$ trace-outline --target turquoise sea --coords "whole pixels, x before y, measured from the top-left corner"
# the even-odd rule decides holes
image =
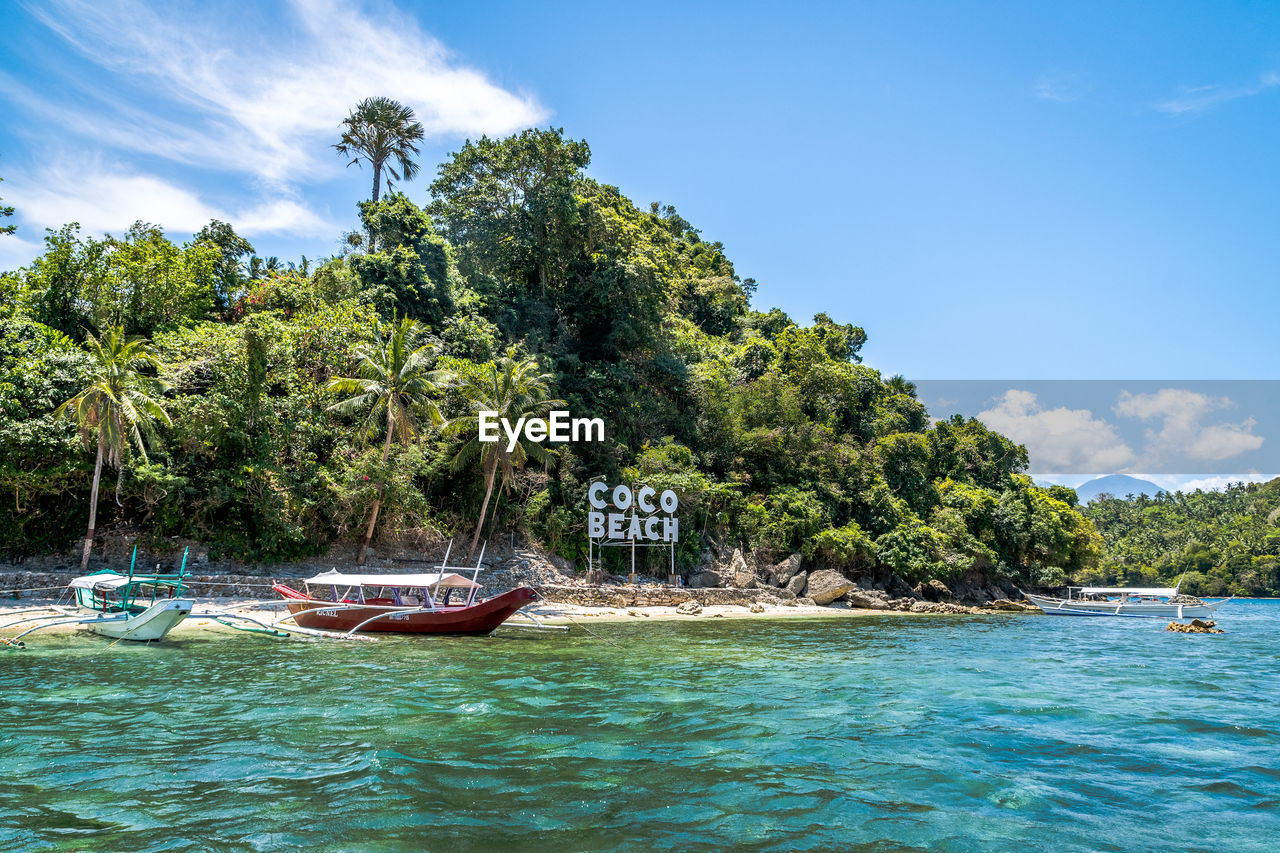
[[[951,850],[1277,850],[1280,841],[1280,602],[1233,602],[1219,613],[1223,636],[1171,635],[1160,620],[1004,616],[664,622],[642,619],[561,634],[510,633],[486,638],[391,639],[351,644],[187,631],[166,645],[139,646],[80,636],[32,637],[27,651],[0,653],[0,850],[722,850],[936,849]]]

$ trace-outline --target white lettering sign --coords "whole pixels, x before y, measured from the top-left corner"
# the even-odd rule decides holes
[[[662,492],[655,507],[653,499],[657,491],[647,485],[635,490],[625,485],[618,485],[611,490],[603,481],[596,481],[589,486],[587,496],[590,507],[588,514],[588,536],[593,539],[630,541],[678,542],[679,524],[674,515],[680,502],[676,493],[669,489]]]

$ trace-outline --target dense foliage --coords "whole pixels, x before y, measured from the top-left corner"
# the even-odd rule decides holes
[[[1182,590],[1193,595],[1245,595],[1280,596],[1280,478],[1265,484],[1234,484],[1222,491],[1178,492],[1124,499],[1105,496],[1090,503],[1087,511],[1104,540],[1106,557],[1096,571],[1084,573],[1081,579],[1102,583],[1172,586],[1182,579]]]
[[[122,238],[82,238],[74,225],[49,235],[45,254],[29,267],[1,277],[0,493],[14,510],[0,516],[0,546],[18,555],[67,544],[83,521],[91,461],[77,446],[72,425],[54,422],[50,413],[85,381],[86,361],[74,342],[110,323],[151,338],[169,389],[163,402],[173,425],[158,427],[149,458],[127,457],[118,497],[100,508],[109,525],[205,541],[218,553],[251,561],[274,561],[319,551],[336,541],[357,541],[379,494],[383,509],[374,544],[429,531],[470,534],[493,483],[492,460],[460,452],[469,435],[425,428],[382,460],[388,428],[367,429],[368,410],[334,409],[333,378],[351,375],[368,330],[396,315],[412,317],[429,336],[431,367],[460,377],[503,374],[514,360],[534,360],[574,417],[603,417],[607,441],[560,446],[554,459],[503,470],[485,534],[519,529],[571,559],[585,555],[585,487],[596,476],[673,488],[681,494],[680,566],[693,566],[709,543],[748,548],[767,561],[802,552],[817,565],[893,570],[911,581],[990,568],[1042,585],[1097,566],[1100,541],[1068,490],[1038,488],[1025,476],[1026,450],[971,419],[932,423],[910,384],[862,365],[865,331],[820,314],[808,325],[749,307],[755,282],[739,277],[722,244],[707,240],[669,205],[640,209],[613,187],[587,177],[589,146],[552,130],[529,130],[507,139],[470,141],[440,167],[426,208],[397,192],[360,205],[361,228],[345,254],[312,267],[268,270],[226,223],[215,223],[186,245],[175,245],[156,227],[138,224]],[[475,411],[479,385],[458,379],[434,400],[446,422],[458,423]]]

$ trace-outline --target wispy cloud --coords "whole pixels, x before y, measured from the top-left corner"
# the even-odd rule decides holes
[[[1061,103],[1069,103],[1077,101],[1084,97],[1092,86],[1086,74],[1072,73],[1055,73],[1045,74],[1038,78],[1035,88],[1036,96],[1041,99]]]
[[[1262,75],[1255,84],[1233,87],[1218,85],[1209,85],[1185,89],[1181,95],[1155,104],[1157,110],[1172,115],[1179,115],[1207,110],[1222,103],[1258,95],[1280,86],[1280,74],[1271,72]]]
[[[284,7],[286,29],[230,19],[200,6],[150,5],[135,0],[53,0],[27,10],[104,73],[99,80],[80,75],[64,93],[35,92],[11,76],[0,75],[0,96],[33,117],[33,130],[46,140],[55,126],[76,142],[75,168],[9,178],[6,186],[25,223],[52,227],[74,218],[92,230],[121,230],[140,217],[183,231],[198,226],[211,215],[231,216],[246,232],[331,233],[332,223],[303,204],[298,188],[338,176],[345,165],[329,148],[342,118],[357,100],[375,94],[399,99],[415,109],[430,138],[505,133],[540,122],[549,114],[532,95],[508,90],[459,60],[414,20],[382,5],[374,14],[347,0],[290,0]],[[241,210],[222,210],[194,188],[211,178],[239,182],[256,200]],[[186,186],[147,172],[148,157],[198,168]]]

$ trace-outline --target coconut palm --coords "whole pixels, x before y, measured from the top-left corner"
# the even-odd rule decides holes
[[[479,437],[479,412],[490,412],[514,425],[523,417],[530,420],[545,419],[553,408],[565,405],[563,400],[548,399],[552,373],[542,373],[535,359],[518,359],[513,347],[502,357],[465,373],[461,378],[460,387],[470,412],[448,421],[441,430],[446,435],[467,435],[468,439],[454,457],[453,468],[458,471],[479,456],[485,483],[485,493],[469,552],[473,556],[481,534],[498,472],[502,472],[502,484],[505,489],[518,471],[529,458],[544,465],[557,455],[538,443],[526,439],[522,430],[514,449],[507,451],[508,439],[504,434],[495,442],[480,442]]]
[[[343,122],[344,129],[340,142],[333,146],[339,153],[352,157],[348,165],[358,164],[362,160],[368,161],[373,168],[373,188],[372,201],[377,202],[380,196],[381,176],[384,167],[392,178],[410,180],[417,174],[418,167],[411,157],[420,153],[417,144],[424,138],[424,128],[416,119],[412,109],[392,99],[384,97],[371,97],[360,101]]]
[[[422,342],[423,333],[418,323],[410,317],[394,319],[386,332],[381,323],[375,323],[368,341],[356,349],[357,376],[336,378],[329,383],[329,390],[351,396],[331,406],[331,411],[354,412],[368,409],[364,425],[368,434],[378,434],[384,419],[386,430],[381,459],[385,467],[393,440],[407,442],[419,434],[419,413],[424,412],[435,424],[443,421],[434,400],[451,378],[447,372],[428,369],[434,346]],[[379,483],[357,560],[362,566],[374,532],[384,493],[385,483]]]
[[[87,449],[96,443],[97,454],[91,491],[89,517],[80,570],[86,571],[95,532],[97,504],[103,463],[120,470],[123,457],[132,444],[145,461],[147,454],[143,434],[150,433],[156,421],[171,424],[169,417],[154,398],[163,391],[164,383],[142,371],[158,368],[158,362],[145,339],[136,336],[126,337],[120,326],[107,328],[100,339],[87,332],[85,346],[94,361],[89,385],[54,411],[55,417],[70,416],[77,422],[81,438]]]

